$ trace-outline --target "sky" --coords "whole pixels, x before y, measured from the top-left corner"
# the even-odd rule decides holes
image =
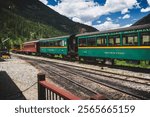
[[[82,23],[87,25],[92,26],[101,31],[104,30],[113,29],[130,26],[143,17],[149,14],[150,12],[150,0],[38,0],[52,9],[63,15],[76,22]]]

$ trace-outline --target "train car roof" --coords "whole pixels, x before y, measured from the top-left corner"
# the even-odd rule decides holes
[[[38,40],[36,40],[32,41],[25,42],[22,44],[27,44],[31,43],[38,42]]]
[[[49,40],[58,39],[70,37],[70,35],[65,35],[67,36],[62,36],[49,38],[43,38],[42,40],[42,38],[37,41],[44,41]]]
[[[81,36],[91,35],[102,34],[106,33],[117,32],[126,31],[135,30],[139,29],[150,28],[150,24],[145,24],[143,25],[131,26],[129,27],[116,29],[110,30],[100,31],[96,32],[84,33],[75,35],[78,37]]]
[[[49,38],[42,38],[37,40],[25,42],[22,44],[28,44],[36,42],[48,40],[55,39],[66,38],[72,36],[70,35],[65,35],[67,36],[62,36]]]
[[[117,32],[128,31],[132,30],[130,31],[135,30],[147,28],[150,28],[150,24],[145,24],[143,25],[131,26],[129,27],[116,29],[110,30],[101,31],[93,32],[78,34],[76,35],[77,37],[91,35],[103,34],[108,33]],[[57,39],[66,38],[72,36],[70,35],[65,35],[67,36],[63,36],[48,38],[42,38],[37,40],[31,41],[29,41],[22,44],[27,44],[35,42],[43,41]]]

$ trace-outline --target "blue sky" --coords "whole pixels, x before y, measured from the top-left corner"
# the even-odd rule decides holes
[[[39,0],[49,7],[61,14],[66,16],[70,19],[76,22],[78,22],[92,26],[98,29],[99,30],[104,30],[113,29],[117,28],[130,26],[138,20],[147,15],[150,13],[150,0]]]

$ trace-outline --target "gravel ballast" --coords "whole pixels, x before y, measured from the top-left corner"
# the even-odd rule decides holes
[[[5,71],[11,79],[10,80],[16,84],[16,85],[22,92],[24,96],[27,100],[37,100],[38,96],[37,95],[37,75],[39,72],[37,69],[25,61],[20,59],[16,57],[12,57],[11,59],[6,59],[5,61],[1,62],[0,63],[0,69],[1,73],[3,70],[3,72]],[[15,94],[15,92],[12,92],[12,94]]]
[[[26,60],[27,61],[18,58],[17,56],[21,57],[25,57],[41,60],[41,61],[44,60],[51,62],[55,62],[64,64],[73,65],[77,67],[81,67],[90,68],[94,69],[99,70],[102,68],[98,66],[84,64],[75,62],[64,61],[60,60],[46,58],[34,56],[20,55],[12,54],[12,59],[7,59],[6,61],[0,62],[0,71],[6,71],[9,76],[10,76],[12,80],[18,87],[23,93],[23,94],[27,100],[37,100],[37,83],[36,85],[37,79],[37,74],[42,71],[42,72],[46,74],[44,70],[44,69],[36,67],[36,64],[32,66],[32,65],[28,63],[30,61]],[[142,73],[136,73],[131,71],[125,70],[112,69],[107,67],[102,67],[104,68],[100,71],[107,71],[116,72],[120,74],[129,74],[132,76],[139,76],[144,77],[150,79],[150,74]],[[50,79],[46,79],[56,85],[58,84],[56,82],[56,84],[52,81]],[[46,77],[47,77],[50,75],[48,74]],[[61,72],[60,70],[59,72]]]

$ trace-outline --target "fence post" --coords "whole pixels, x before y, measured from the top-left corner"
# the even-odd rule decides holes
[[[38,80],[37,78],[38,84],[38,100],[46,100],[46,92],[44,87],[40,85],[40,83],[38,82],[46,80],[45,79],[45,74],[41,73],[40,72],[37,76]]]

